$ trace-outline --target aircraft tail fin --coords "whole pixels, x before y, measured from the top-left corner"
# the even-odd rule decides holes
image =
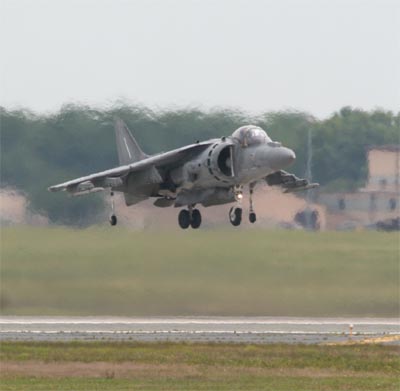
[[[127,126],[121,119],[115,119],[115,128],[116,140],[119,162],[121,165],[125,165],[131,163],[141,160],[147,157],[147,156],[141,149],[139,145],[135,139],[132,135]]]

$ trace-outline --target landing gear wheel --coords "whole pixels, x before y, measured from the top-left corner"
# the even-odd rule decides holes
[[[241,224],[242,216],[242,208],[234,207],[233,206],[230,210],[229,214],[229,218],[232,225],[234,226],[238,226]]]
[[[114,214],[110,216],[110,224],[113,226],[117,225],[117,219],[116,214],[115,216]]]
[[[201,214],[199,210],[197,209],[193,209],[192,213],[191,220],[190,224],[193,229],[196,229],[200,227],[202,220]]]
[[[112,226],[118,225],[117,224],[117,218],[115,214],[114,197],[113,199],[114,193],[111,189],[110,193],[111,199],[111,215],[109,221],[111,225]]]
[[[183,229],[187,229],[189,226],[191,222],[190,214],[188,210],[184,209],[182,210],[181,210],[178,216],[178,218],[179,226]]]
[[[249,219],[250,223],[255,223],[257,218],[256,217],[256,213],[252,212],[249,214]]]

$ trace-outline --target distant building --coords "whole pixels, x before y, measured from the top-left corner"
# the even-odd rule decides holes
[[[365,188],[359,190],[370,192],[388,192],[399,193],[400,177],[400,145],[387,145],[385,146],[369,148],[367,152],[369,179]]]
[[[318,202],[326,206],[327,210],[326,223],[328,228],[332,229],[363,226],[376,223],[376,222],[395,218],[399,216],[400,191],[400,145],[387,145],[383,146],[370,147],[367,152],[368,164],[368,181],[365,187],[353,193],[342,193],[320,194],[318,197]]]

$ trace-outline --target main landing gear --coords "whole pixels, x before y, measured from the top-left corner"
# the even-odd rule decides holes
[[[238,203],[237,206],[231,208],[229,212],[229,220],[233,226],[239,226],[241,223],[243,210],[241,206],[241,202],[243,198],[242,188],[235,188],[235,195]],[[250,223],[255,223],[257,219],[256,213],[253,208],[253,195],[254,191],[255,183],[251,183],[249,186],[249,194],[250,192],[249,201],[250,206],[249,211],[249,219]]]
[[[192,205],[188,207],[190,208],[181,210],[178,216],[178,219],[179,225],[182,229],[186,229],[190,226],[194,229],[196,229],[200,227],[202,220],[200,211],[198,209],[194,209]]]
[[[109,221],[111,225],[112,226],[118,225],[117,224],[117,216],[115,214],[115,209],[114,200],[113,195],[114,197],[114,193],[112,190],[110,194],[111,198],[111,209],[112,213],[110,217]]]

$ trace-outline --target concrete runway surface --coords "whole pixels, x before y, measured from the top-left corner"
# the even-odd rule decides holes
[[[199,342],[274,343],[282,342],[287,343],[344,343],[350,341],[372,341],[376,340],[380,342],[400,344],[400,319],[390,318],[302,318],[280,317],[137,317],[133,318],[123,317],[38,317],[16,316],[1,316],[0,321],[0,341],[12,340],[17,341],[71,341],[75,340],[92,341],[135,341],[144,342],[173,341]]]

